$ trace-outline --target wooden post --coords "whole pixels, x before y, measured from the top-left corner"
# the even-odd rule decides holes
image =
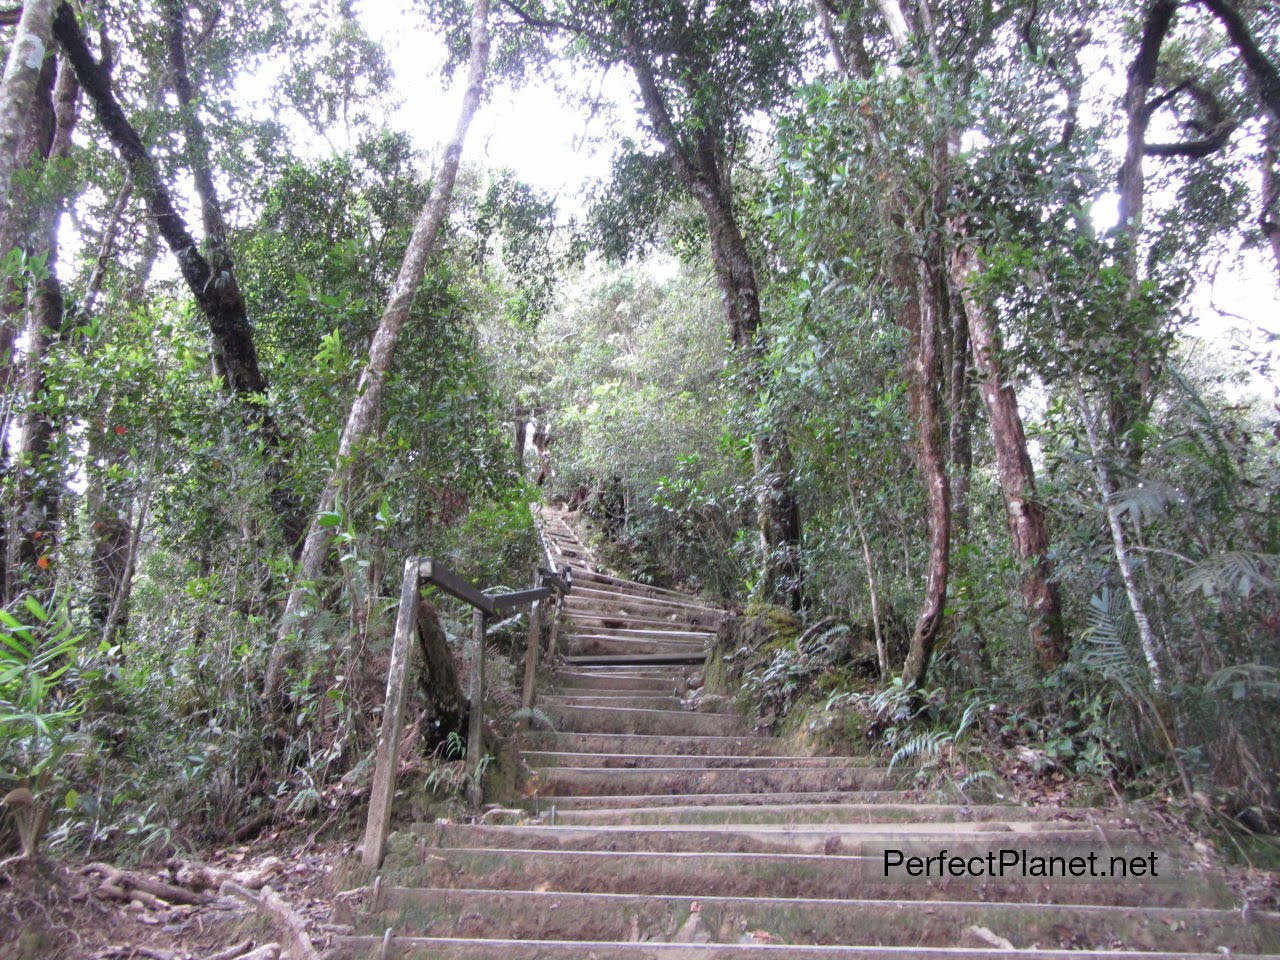
[[[555,604],[552,611],[552,618],[546,652],[547,660],[553,662],[558,652],[557,648],[559,635],[560,615],[563,603],[563,597],[557,592],[555,599]]]
[[[471,786],[469,799],[473,808],[478,809],[482,796],[478,775],[483,752],[483,716],[486,616],[483,610],[476,608],[473,612],[473,635],[472,639],[473,657],[470,681],[470,703],[469,724],[466,759],[471,772]]]
[[[368,868],[377,869],[381,864],[385,851],[399,758],[399,751],[410,665],[413,653],[418,601],[419,559],[411,558],[405,561],[382,719],[376,750],[375,766],[371,788],[369,811],[363,846],[363,863]]]
[[[549,599],[533,604],[530,616],[522,697],[522,707],[527,710],[534,706],[536,670],[539,651],[543,607]],[[531,718],[526,718],[525,725],[531,726]]]

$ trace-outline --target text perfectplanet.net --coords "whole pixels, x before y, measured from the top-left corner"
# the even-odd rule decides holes
[[[959,878],[1093,879],[1158,878],[1157,862],[1160,856],[1155,852],[1138,855],[1100,855],[1094,852],[1068,856],[1035,854],[1028,850],[1005,848],[974,855],[955,854],[943,849],[932,855],[911,854],[903,850],[887,849],[883,852],[883,877],[936,878],[952,877]]]

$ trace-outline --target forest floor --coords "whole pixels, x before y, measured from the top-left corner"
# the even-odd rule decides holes
[[[9,864],[0,871],[0,960],[276,960],[281,956],[305,957],[293,942],[301,929],[319,952],[323,949],[335,900],[334,877],[341,875],[340,865],[353,854],[352,842],[277,848],[254,844],[210,851],[206,859],[169,861],[122,868],[104,864],[43,859]],[[264,901],[277,905],[275,913]]]

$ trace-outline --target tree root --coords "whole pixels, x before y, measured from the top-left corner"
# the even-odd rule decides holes
[[[245,901],[267,917],[282,935],[287,947],[281,957],[291,960],[320,960],[320,956],[313,945],[308,934],[306,921],[268,886],[264,886],[258,895],[234,881],[229,880],[221,884],[219,892],[222,896],[233,896]]]
[[[175,904],[202,905],[211,901],[209,895],[123,870],[104,863],[92,863],[83,868],[82,872],[98,874],[103,877],[103,882],[94,893],[101,898],[120,900],[126,903],[136,899],[152,909],[162,909]]]

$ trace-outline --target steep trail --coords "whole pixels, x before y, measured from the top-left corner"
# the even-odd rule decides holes
[[[955,796],[909,790],[910,772],[886,769],[877,757],[792,757],[782,740],[756,735],[748,717],[691,709],[688,681],[700,668],[723,612],[701,599],[621,579],[601,569],[561,512],[547,509],[541,521],[550,549],[575,570],[559,628],[560,656],[537,701],[555,727],[521,735],[522,757],[537,773],[525,820],[517,824],[424,824],[392,837],[384,869],[350,910],[356,935],[338,938],[329,954],[336,960],[485,958],[489,960],[680,960],[741,957],[960,960],[1016,957],[1037,960],[1098,957],[1175,960],[1278,955],[1280,916],[1244,916],[1220,875],[1156,841],[1137,824],[1107,810],[955,802]],[[1005,849],[1066,857],[1159,854],[1160,876],[1125,879],[1022,879],[960,875],[911,880],[900,868],[885,874],[886,849],[923,855],[960,854],[974,858]]]

